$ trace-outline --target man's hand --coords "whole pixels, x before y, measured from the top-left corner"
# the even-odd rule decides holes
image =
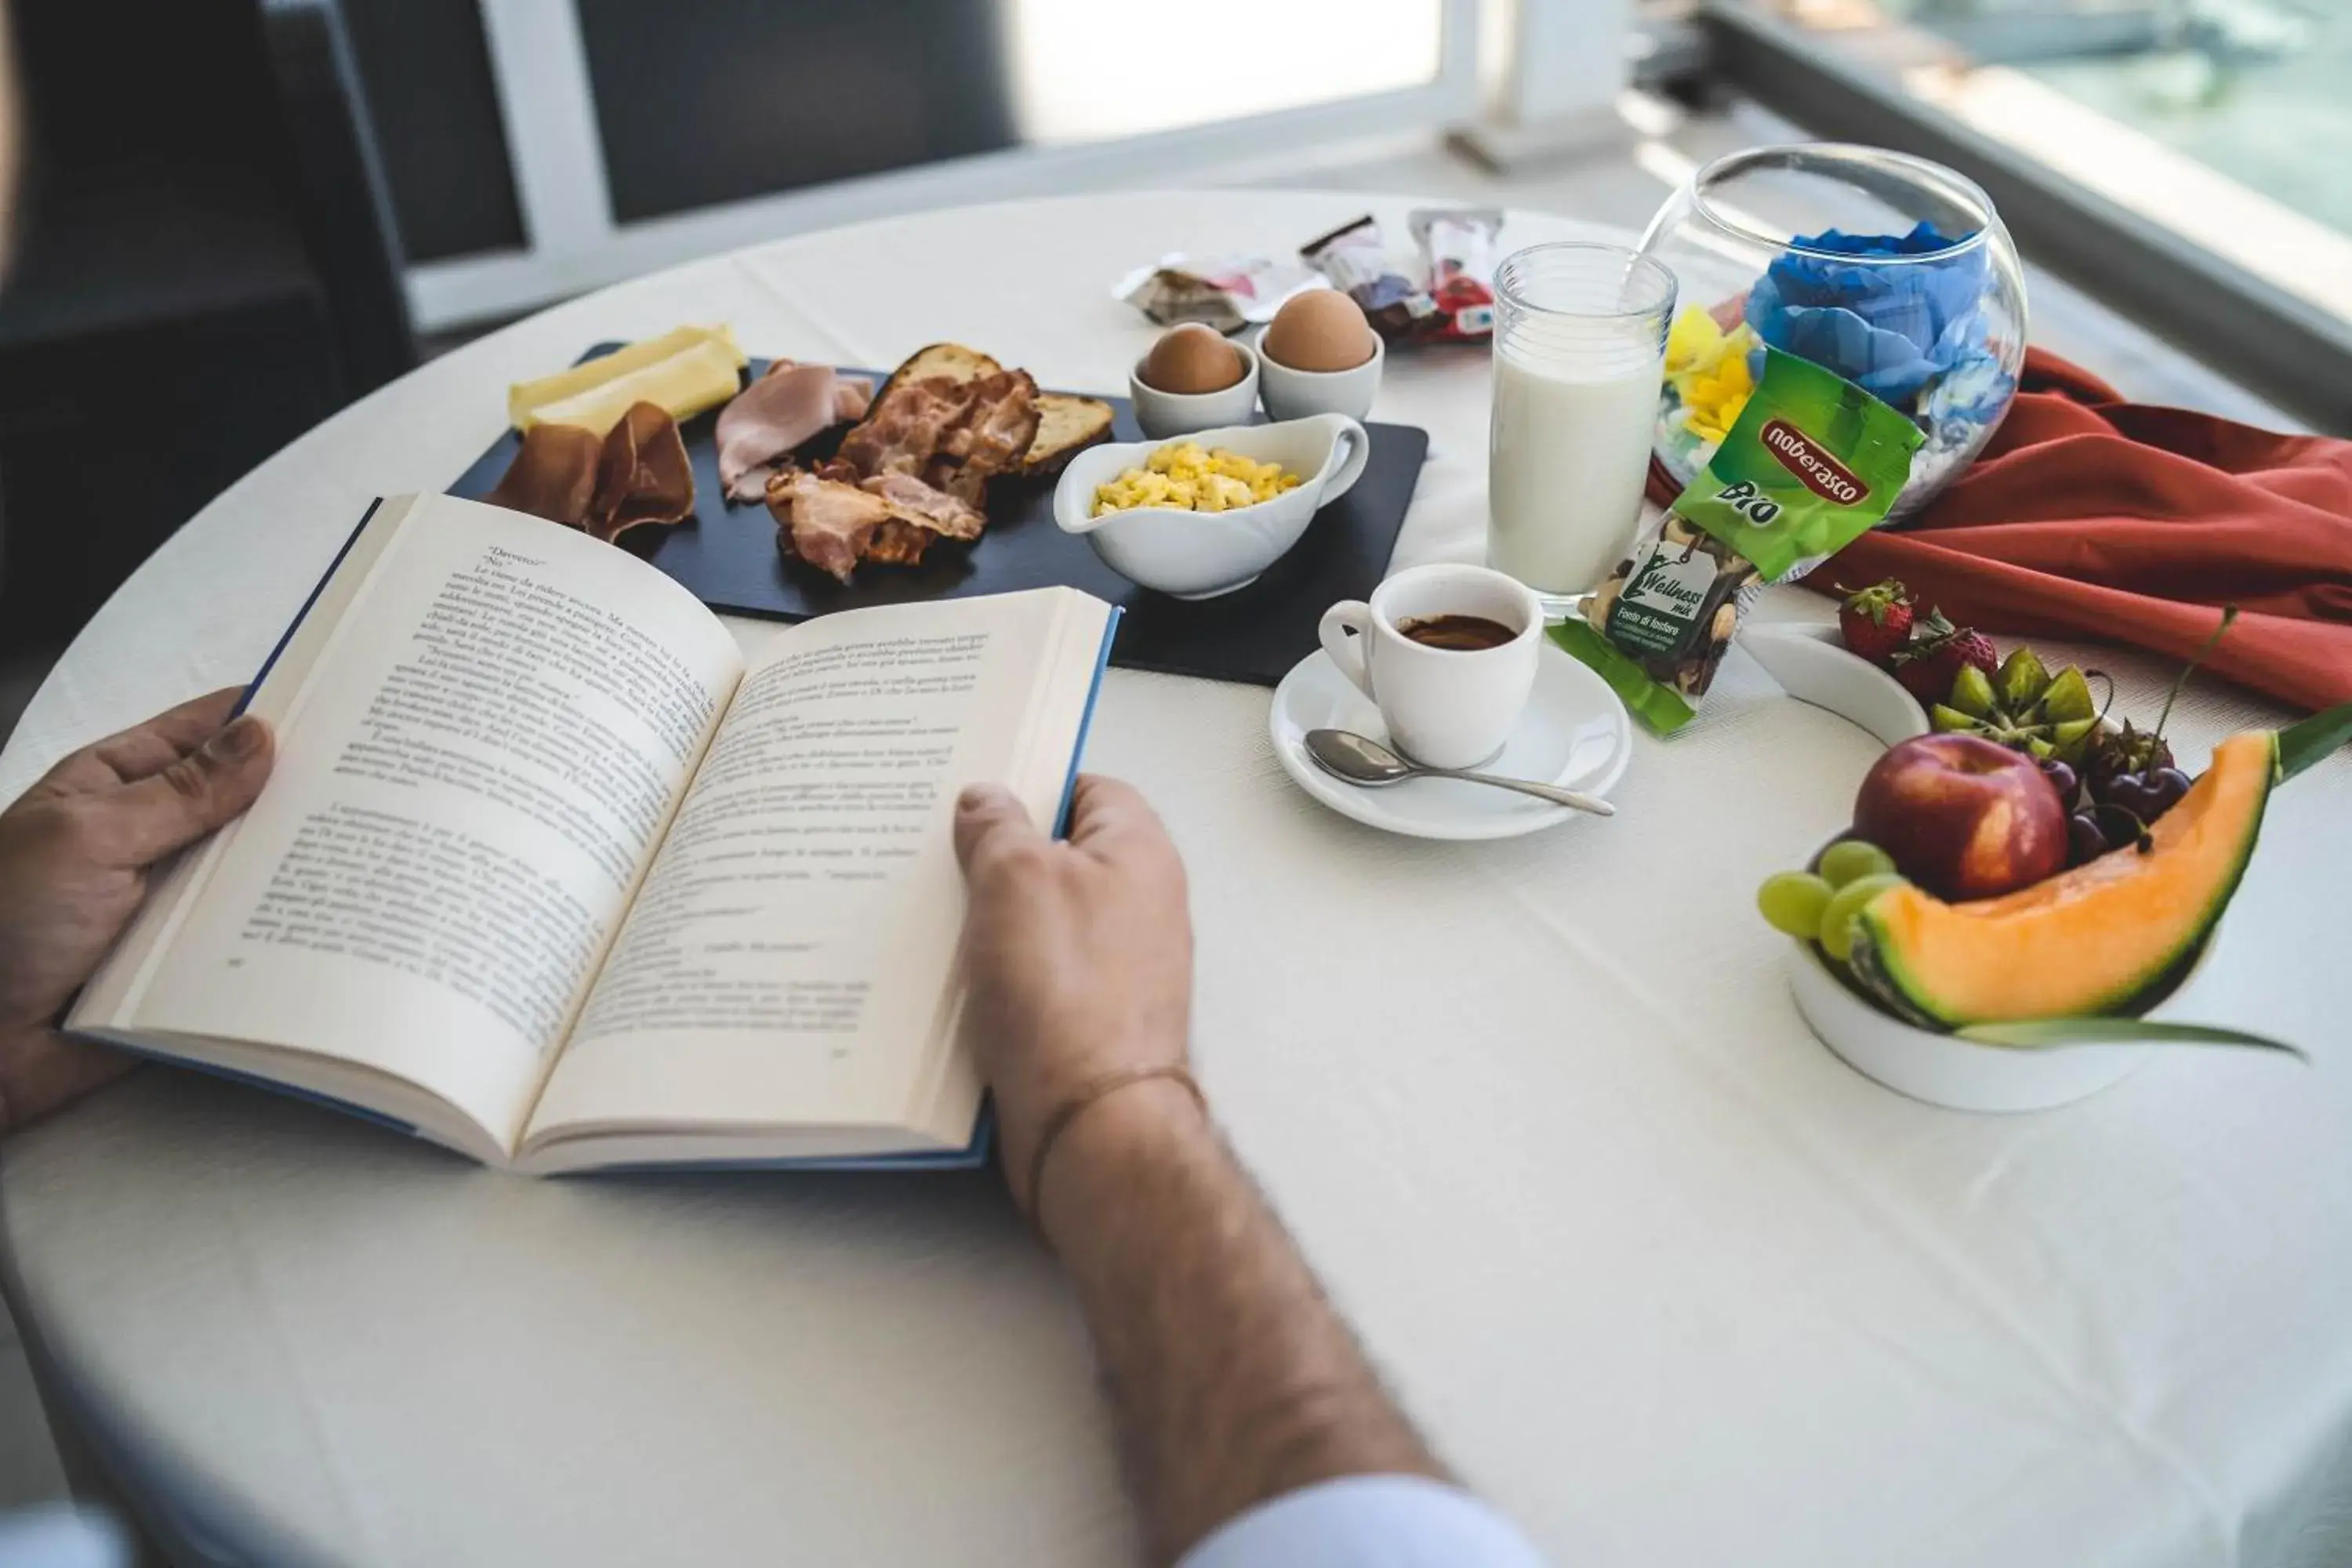
[[[964,959],[969,987],[964,1017],[966,1038],[995,1097],[1005,1170],[1024,1207],[1034,1207],[1036,1194],[1021,1191],[1044,1120],[1083,1085],[1107,1072],[1139,1067],[1183,1066],[1187,1057],[1193,963],[1183,865],[1155,814],[1132,787],[1091,774],[1077,780],[1066,841],[1056,843],[1029,821],[1019,802],[1002,789],[976,785],[959,801],[954,840],[970,885]],[[1180,1088],[1164,1085],[1119,1091],[1124,1097],[1173,1089],[1176,1100],[1190,1100]]]
[[[1044,1121],[1090,1079],[1124,1069],[1183,1065],[1187,1055],[1192,958],[1183,868],[1156,816],[1129,786],[1092,776],[1079,780],[1066,844],[1049,841],[1003,791],[975,788],[960,802],[955,837],[971,888],[965,937],[967,1040],[995,1094],[1006,1174],[1067,1268],[1097,1347],[1152,1560],[1163,1563],[1255,1503],[1338,1477],[1382,1473],[1444,1479],[1444,1471],[1381,1384],[1265,1202],[1181,1085],[1150,1079],[1105,1095],[1067,1125],[1040,1173],[1045,1195],[1021,1191]]]
[[[15,1131],[117,1075],[130,1064],[117,1054],[64,1039],[54,1026],[75,993],[89,979],[145,898],[151,867],[239,815],[256,799],[271,769],[270,731],[257,717],[226,723],[239,692],[230,688],[187,703],[67,757],[0,816],[0,1131]]]

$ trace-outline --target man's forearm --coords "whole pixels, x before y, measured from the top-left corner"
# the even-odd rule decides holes
[[[1389,1396],[1258,1192],[1181,1086],[1154,1082],[1129,1087],[1086,1111],[1054,1149],[1037,1200],[1042,1226],[1076,1282],[1120,1423],[1128,1466],[1154,1561],[1170,1562],[1215,1525],[1258,1501],[1333,1477],[1369,1473],[1444,1475],[1441,1468]]]

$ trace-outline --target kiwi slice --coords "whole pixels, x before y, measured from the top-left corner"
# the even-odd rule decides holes
[[[2055,723],[2063,724],[2095,720],[2097,710],[2084,674],[2079,667],[2069,665],[2052,679],[2038,700],[2042,716]]]
[[[1954,679],[1948,707],[1969,716],[1981,721],[1994,716],[1997,705],[1993,683],[1981,669],[1972,665],[1962,666]]]
[[[2051,684],[2051,677],[2040,658],[2031,647],[2020,646],[2012,650],[2002,662],[1992,683],[2001,706],[2012,712],[2021,712],[2033,704]]]

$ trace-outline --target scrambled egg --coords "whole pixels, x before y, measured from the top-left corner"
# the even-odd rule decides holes
[[[1143,466],[1130,468],[1097,488],[1093,515],[1146,507],[1162,507],[1217,513],[1268,500],[1299,485],[1302,479],[1272,462],[1257,462],[1223,448],[1206,449],[1192,441],[1171,443],[1152,452]]]

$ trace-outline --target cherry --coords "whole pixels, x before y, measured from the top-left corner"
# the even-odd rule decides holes
[[[2068,819],[2068,864],[2070,868],[2086,863],[2108,852],[2112,847],[2094,812],[2086,810],[2074,813]]]
[[[2075,769],[2063,761],[2054,758],[2039,759],[2038,766],[2051,783],[2063,806],[2071,807],[2075,801],[2079,780]]]
[[[2127,811],[2144,826],[2154,822],[2184,796],[2192,784],[2188,774],[2178,767],[2163,766],[2143,772],[2117,773],[2107,780],[2103,789],[2095,789],[2094,795],[2103,804]]]

